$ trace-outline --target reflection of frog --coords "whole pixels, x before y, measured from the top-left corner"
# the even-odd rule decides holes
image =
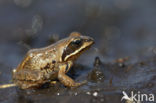
[[[13,79],[14,83],[23,89],[35,87],[39,87],[44,84],[47,83],[49,83],[57,79],[65,86],[70,87],[74,87],[79,86],[83,83],[77,83],[65,74],[69,71],[69,70],[73,64],[74,60],[78,58],[81,53],[89,48],[94,42],[94,41],[91,37],[85,36],[83,36],[78,33],[74,32],[67,38],[61,40],[47,47],[38,49],[33,49],[29,51],[28,52],[22,62],[18,66],[16,70],[13,70]]]

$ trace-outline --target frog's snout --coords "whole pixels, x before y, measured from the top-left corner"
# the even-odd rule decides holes
[[[93,38],[92,37],[89,37],[84,41],[89,43],[91,44],[94,44],[95,43]]]

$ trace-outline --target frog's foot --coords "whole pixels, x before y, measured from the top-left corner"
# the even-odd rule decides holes
[[[58,76],[59,81],[65,86],[68,87],[77,87],[83,85],[87,83],[87,81],[84,81],[80,83],[75,82],[75,81],[65,74],[63,73],[59,73]]]
[[[77,87],[87,83],[87,81],[83,81],[82,83],[76,83],[73,79],[66,75],[66,74],[70,69],[72,67],[73,63],[72,61],[68,61],[67,63],[63,63],[59,64],[58,78],[58,79],[64,86],[69,87]]]
[[[87,84],[87,82],[89,81],[85,80],[83,81],[82,81],[80,86],[83,85]]]
[[[50,84],[52,85],[54,85],[58,82],[56,81],[51,81]]]
[[[71,66],[71,62],[67,62],[69,63],[64,65],[63,64],[61,65],[58,73],[58,79],[64,86],[69,87],[77,87],[82,85],[86,83],[88,81],[84,81],[81,83],[77,83],[71,78],[65,74],[70,68]]]

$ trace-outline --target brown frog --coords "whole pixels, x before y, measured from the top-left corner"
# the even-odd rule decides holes
[[[37,49],[33,49],[29,50],[22,62],[19,64],[17,68],[13,70],[13,82],[21,88],[24,89],[30,88],[39,87],[46,83],[49,83],[56,80],[59,80],[64,86],[69,87],[76,87],[81,85],[85,82],[79,83],[77,83],[72,79],[68,76],[66,74],[70,69],[72,66],[74,61],[78,58],[80,54],[87,50],[94,42],[94,41],[91,37],[87,36],[83,36],[76,32],[72,33],[71,32],[70,36],[55,43],[49,46],[42,48]]]

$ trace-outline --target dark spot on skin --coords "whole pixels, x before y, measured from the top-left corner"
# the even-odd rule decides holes
[[[65,71],[67,72],[69,68],[68,63]]]
[[[50,68],[50,64],[49,63],[42,69],[49,69]]]
[[[56,52],[56,49],[54,47],[53,52]]]
[[[52,60],[52,63],[55,64],[57,62],[54,60]]]

